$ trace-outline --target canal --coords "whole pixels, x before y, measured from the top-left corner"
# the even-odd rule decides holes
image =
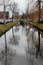
[[[19,26],[17,27],[13,27],[14,31],[14,36],[15,36],[13,39],[12,33],[12,29],[11,29],[6,33],[7,39],[7,48],[8,46],[7,53],[7,65],[43,65],[43,60],[39,55],[37,60],[35,56],[36,50],[34,43],[38,43],[38,39],[37,41],[38,37],[38,34],[37,36],[38,32],[34,32],[34,31],[31,27],[30,31],[28,25],[26,29],[26,25],[25,27]],[[0,38],[0,65],[5,65],[5,48],[4,35]],[[43,41],[43,38],[41,38],[41,45]],[[42,48],[43,46],[43,45],[41,46]],[[33,42],[33,40],[34,40],[34,41]]]

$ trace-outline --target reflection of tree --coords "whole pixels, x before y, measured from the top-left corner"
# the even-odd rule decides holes
[[[11,63],[14,55],[15,57],[16,53],[15,49],[13,53],[12,49],[9,48],[11,47],[8,47],[7,52],[7,65],[11,65]],[[2,63],[2,65],[5,65],[5,49],[1,51],[0,56],[0,60]]]
[[[14,2],[13,5],[11,2],[9,6],[9,10],[13,11],[12,12],[12,21],[14,21],[14,17],[18,12],[18,4]]]
[[[15,32],[18,32],[19,30],[19,28],[17,26],[15,29]]]
[[[38,39],[36,35],[34,30],[31,31],[30,30],[27,36],[27,43],[28,49],[26,50],[28,54],[29,53],[32,55],[36,55],[36,52],[38,44]],[[42,51],[43,53],[42,48],[43,50],[42,46],[39,54],[39,57],[40,55],[42,59],[43,58]],[[30,45],[32,47],[29,47],[29,43]],[[41,41],[40,43],[42,43]]]
[[[11,44],[14,45],[12,44],[16,45],[17,44],[18,46],[20,38],[19,35],[15,35],[15,39],[11,38],[10,39],[9,44]]]
[[[32,30],[31,32],[30,30],[27,36],[27,42],[28,48],[28,52],[32,54],[35,54],[36,49],[35,48],[35,44],[37,41],[38,40],[34,39],[34,31]]]

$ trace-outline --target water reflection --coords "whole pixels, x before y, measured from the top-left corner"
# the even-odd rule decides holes
[[[36,36],[35,33],[33,29],[29,29],[29,26],[25,26],[26,27],[18,26],[18,28],[14,27],[14,36],[15,36],[15,38],[12,38],[12,36],[10,36],[11,34],[10,33],[12,33],[12,30],[11,31],[9,31],[9,33],[6,35],[9,36],[9,40],[8,40],[8,46],[7,46],[7,65],[43,65],[43,63],[42,63],[43,61],[42,60],[39,60],[40,58],[38,59],[35,58],[35,51],[36,51],[36,48],[35,48],[34,43],[37,42]],[[0,65],[5,65],[5,49],[3,49],[3,51],[0,53]],[[9,35],[8,35],[9,34]]]
[[[35,44],[34,41],[34,30],[32,29],[31,28],[28,32],[27,36],[27,40],[28,48],[27,52],[31,54],[35,54],[36,52],[36,48],[34,44]]]
[[[15,27],[15,32],[18,32],[19,31],[19,27]]]
[[[20,36],[19,35],[15,35],[14,38],[10,38],[9,43],[10,44],[14,45],[18,45],[19,44]]]

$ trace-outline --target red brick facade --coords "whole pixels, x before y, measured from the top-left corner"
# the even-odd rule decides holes
[[[4,11],[1,11],[0,14],[0,19],[4,19],[4,18],[8,19],[9,17],[9,12],[4,13]]]
[[[29,14],[29,18],[35,20],[36,19],[37,20],[39,16],[39,11],[35,11],[35,12]],[[43,20],[43,7],[42,7],[40,15],[40,16]]]

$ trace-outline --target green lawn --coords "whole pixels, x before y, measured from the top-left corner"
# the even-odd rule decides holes
[[[15,22],[11,22],[0,26],[0,37],[5,33],[11,28],[17,24],[18,22],[16,20]]]
[[[10,29],[17,24],[18,24],[18,21],[14,21],[16,22],[11,22],[0,26],[0,37],[4,34]],[[43,24],[39,23],[31,22],[27,21],[27,24],[29,24],[33,26],[38,28],[39,29],[43,31]]]
[[[43,31],[43,24],[34,22],[29,22],[28,20],[28,24],[32,25],[32,26],[36,27],[41,30]]]

